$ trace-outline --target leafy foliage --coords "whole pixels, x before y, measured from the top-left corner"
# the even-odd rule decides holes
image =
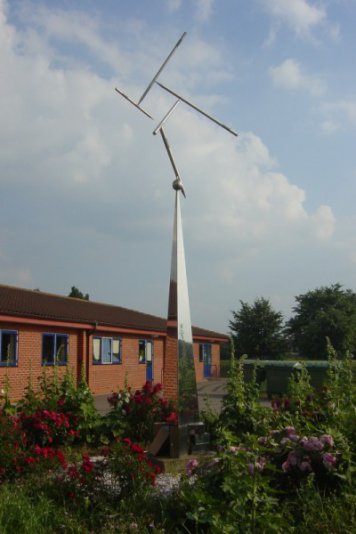
[[[172,424],[177,424],[177,416],[173,403],[163,398],[162,393],[162,385],[158,383],[154,385],[148,380],[140,390],[133,391],[127,386],[121,391],[113,393],[108,399],[109,404],[112,406],[112,410],[108,413],[104,420],[104,425],[102,431],[110,437],[126,436],[131,439],[141,442],[148,443],[152,440],[154,433],[154,422],[168,422]]]
[[[256,381],[256,368],[254,371],[251,382],[246,383],[244,379],[243,363],[245,358],[235,359],[233,342],[231,339],[231,361],[226,390],[226,394],[223,400],[222,410],[218,420],[217,429],[220,440],[230,440],[228,436],[241,437],[246,434],[260,432],[269,423],[269,413],[261,405],[259,401],[259,387]]]
[[[356,293],[348,289],[344,290],[340,284],[335,284],[328,287],[322,287],[296,297],[297,304],[294,308],[294,316],[288,321],[288,330],[293,340],[294,344],[301,356],[311,359],[327,359],[327,349],[326,338],[329,338],[337,353],[343,354],[348,350],[352,353],[356,353]]]
[[[240,301],[240,311],[232,311],[233,317],[229,324],[234,340],[238,355],[247,354],[249,358],[264,359],[278,359],[282,356],[286,349],[286,344],[283,332],[283,317],[281,313],[273,310],[269,301],[264,298],[257,298],[251,306],[247,302]]]
[[[68,297],[70,297],[89,301],[89,294],[87,293],[85,294],[80,291],[76,286],[72,286],[71,289],[70,294],[69,292]]]

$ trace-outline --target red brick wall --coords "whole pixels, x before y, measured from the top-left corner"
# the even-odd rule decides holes
[[[163,381],[164,393],[165,397],[171,400],[178,401],[178,383],[177,379],[178,367],[178,345],[176,329],[174,326],[172,329],[168,328],[166,341],[165,346],[165,353],[163,375]]]
[[[89,347],[89,377],[88,382],[91,389],[94,394],[105,394],[123,388],[125,383],[125,377],[128,384],[134,389],[140,389],[146,381],[146,364],[138,364],[138,359],[139,339],[145,339],[153,341],[153,367],[154,371],[153,380],[154,383],[161,382],[162,378],[162,374],[164,343],[163,338],[153,338],[142,336],[116,336],[121,338],[122,342],[121,348],[122,360],[122,364],[93,364],[92,357],[92,336],[90,336]],[[114,337],[117,335],[108,334],[103,331],[97,331],[94,335],[99,337],[104,336]]]
[[[196,375],[196,379],[198,383],[204,380],[204,363],[199,361],[199,348],[200,342],[194,342],[193,347]],[[212,343],[212,376],[220,377],[220,343]],[[209,343],[209,340],[205,340],[204,343]]]
[[[21,325],[15,323],[0,323],[0,330],[14,330],[18,332],[18,362],[17,367],[0,367],[0,389],[4,388],[6,377],[8,377],[10,386],[10,396],[12,400],[19,400],[23,395],[30,378],[33,388],[36,389],[38,385],[38,379],[44,371],[48,377],[53,376],[54,367],[50,366],[42,366],[41,362],[42,358],[42,333],[61,333],[69,335],[68,364],[72,369],[75,378],[77,375],[78,347],[78,333],[64,328],[52,328],[46,329],[45,327]],[[66,367],[61,365],[57,370],[59,377],[64,375]]]
[[[146,380],[146,364],[138,364],[138,345],[139,339],[153,340],[153,353],[154,383],[163,382],[166,397],[176,400],[177,394],[177,339],[168,331],[168,338],[133,335],[122,335],[105,332],[104,330],[95,331],[95,336],[121,337],[122,343],[122,364],[116,365],[92,365],[92,335],[88,335],[85,331],[68,328],[27,325],[15,323],[0,323],[0,329],[17,331],[19,335],[18,356],[18,367],[0,367],[0,389],[3,389],[5,377],[9,377],[10,387],[10,395],[13,401],[22,397],[31,375],[32,386],[35,388],[43,371],[50,377],[53,373],[53,367],[45,367],[41,365],[42,333],[63,333],[69,335],[69,350],[68,365],[72,368],[74,377],[79,379],[82,367],[85,372],[89,386],[94,394],[106,394],[124,387],[125,380],[134,389],[141,388]],[[204,380],[203,369],[203,362],[199,362],[199,343],[195,341],[193,347],[197,382]],[[212,361],[214,374],[220,375],[220,343],[212,343]],[[66,367],[58,367],[58,374],[63,377]]]

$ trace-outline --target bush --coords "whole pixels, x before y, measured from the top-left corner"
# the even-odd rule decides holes
[[[173,424],[177,423],[177,416],[173,402],[165,400],[162,396],[162,385],[158,383],[154,385],[148,380],[141,390],[131,391],[131,388],[127,388],[111,395],[107,400],[112,407],[112,409],[105,418],[105,427],[110,439],[120,436],[125,436],[135,441],[143,443],[148,443],[153,439],[154,431],[154,423],[165,421]]]

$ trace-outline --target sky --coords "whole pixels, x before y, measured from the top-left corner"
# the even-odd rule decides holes
[[[192,321],[195,325],[227,333],[232,310],[239,310],[240,300],[252,304],[257,297],[265,297],[286,319],[291,315],[297,294],[336,283],[356,291],[356,68],[356,0],[0,0],[0,283],[66,295],[73,284],[96,301],[127,307],[164,317],[167,311],[174,200],[172,185],[174,175],[160,136],[151,134],[175,99],[155,84],[141,105],[155,118],[149,120],[115,92],[115,86],[136,101],[184,30],[187,35],[161,74],[159,80],[239,133],[236,138],[181,102],[164,127],[188,196],[181,201]]]

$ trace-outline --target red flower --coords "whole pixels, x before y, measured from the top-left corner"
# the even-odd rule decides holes
[[[176,412],[171,412],[165,419],[165,421],[170,423],[177,424],[178,422],[178,416]]]
[[[146,382],[143,387],[142,389],[147,393],[150,393],[152,390],[152,382],[150,381],[146,381]]]
[[[155,394],[161,391],[163,387],[162,384],[159,383],[155,384],[155,385],[153,389],[153,393]]]

